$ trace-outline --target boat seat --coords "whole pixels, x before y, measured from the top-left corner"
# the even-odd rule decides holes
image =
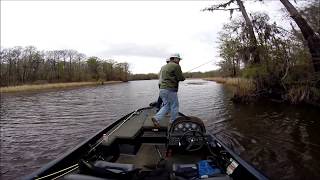
[[[190,179],[194,178],[198,176],[198,172],[197,165],[195,164],[173,164],[173,169],[172,167],[173,173],[173,175],[176,177],[183,177],[183,179]]]
[[[133,176],[138,172],[141,170],[139,169],[135,169],[133,164],[129,164],[115,163],[99,160],[92,163],[82,160],[79,163],[80,174],[89,175],[93,177],[103,178],[120,179],[125,179],[129,178]]]
[[[66,176],[62,179],[67,180],[112,180],[110,179],[102,178],[88,175],[80,174],[70,174]]]
[[[222,176],[212,177],[206,178],[206,180],[232,180],[232,178],[230,176],[226,175]]]
[[[176,177],[181,177],[184,179],[193,179],[196,177],[198,177],[198,171],[197,164],[173,164],[173,169],[172,167],[173,173],[173,175]],[[207,180],[232,180],[229,175],[223,174],[217,174],[216,176],[212,177],[204,178]]]
[[[133,164],[129,164],[117,163],[110,162],[99,160],[95,162],[94,165],[96,167],[107,169],[115,173],[128,172],[134,170],[134,166]]]

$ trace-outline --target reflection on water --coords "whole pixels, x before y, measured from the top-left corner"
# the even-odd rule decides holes
[[[1,100],[1,162],[0,166],[2,179],[14,179],[30,173],[46,163],[62,154],[107,125],[133,110],[146,106],[151,102],[157,99],[158,94],[157,81],[135,81],[127,83],[68,90],[36,93],[20,95],[4,95]],[[265,102],[253,105],[235,105],[230,101],[231,91],[217,83],[199,80],[188,80],[180,84],[179,94],[180,106],[180,111],[188,115],[198,116],[204,120],[209,131],[215,134],[244,158],[258,167],[273,179],[320,179],[320,131],[319,110],[311,108],[296,107]]]

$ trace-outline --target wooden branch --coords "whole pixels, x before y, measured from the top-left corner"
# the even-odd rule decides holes
[[[228,11],[233,10],[240,10],[240,8],[230,8],[228,9],[213,9],[216,10]]]
[[[230,0],[226,3],[215,5],[212,6],[201,10],[204,11],[212,11],[222,7],[222,8],[226,8],[226,7],[231,5],[229,4],[231,4],[236,0]]]

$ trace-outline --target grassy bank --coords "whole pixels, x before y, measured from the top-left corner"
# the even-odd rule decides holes
[[[110,84],[119,83],[122,81],[107,81],[105,82],[79,82],[61,83],[50,83],[46,84],[28,85],[11,86],[7,87],[0,87],[0,92],[3,93],[11,93],[22,92],[37,91],[53,89],[59,89],[72,88],[86,86],[93,86],[97,85]]]
[[[233,78],[227,77],[229,78],[217,77],[212,77],[210,78],[204,78],[204,80],[213,81],[224,84],[230,85],[238,87],[242,89],[253,90],[255,89],[255,86],[252,80],[243,78]]]
[[[277,102],[287,102],[291,104],[306,104],[318,107],[320,107],[320,92],[317,88],[305,85],[300,85],[288,88],[287,90],[271,91],[268,89],[258,90],[253,80],[242,78],[231,78],[215,77],[210,78],[206,78],[203,80],[215,81],[215,82],[233,86],[235,87],[234,95],[232,100],[236,102],[245,102],[245,103],[257,100],[262,98],[270,100]]]
[[[236,101],[248,102],[253,100],[255,98],[256,94],[255,95],[256,87],[253,81],[249,79],[241,78],[233,78],[227,77],[229,78],[219,77],[212,77],[210,78],[204,78],[204,80],[213,81],[224,84],[234,86],[235,88],[233,100]]]

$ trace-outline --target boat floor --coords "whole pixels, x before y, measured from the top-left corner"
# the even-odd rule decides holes
[[[114,127],[109,133],[107,133],[108,138],[106,138],[102,144],[106,145],[110,145],[114,140],[118,138],[121,139],[134,139],[139,133],[142,128],[148,129],[153,128],[154,128],[154,125],[151,119],[156,113],[156,108],[153,108],[149,109],[145,109],[141,111],[137,114],[133,116],[127,121],[122,124],[121,122],[119,126]],[[161,128],[167,128],[169,124],[169,120],[170,116],[166,116],[159,122]]]
[[[166,150],[166,146],[163,144],[142,144],[139,150],[136,155],[122,154],[120,156],[116,162],[119,163],[129,164],[133,164],[136,168],[140,168],[143,170],[148,170],[158,164],[158,162],[162,159],[157,151],[156,146],[158,147],[159,151],[161,154],[166,160],[166,165],[168,169],[172,169],[172,165],[173,163],[178,164],[194,164],[200,161],[203,158],[198,154],[189,155],[179,154],[175,154],[170,157],[165,158]]]

